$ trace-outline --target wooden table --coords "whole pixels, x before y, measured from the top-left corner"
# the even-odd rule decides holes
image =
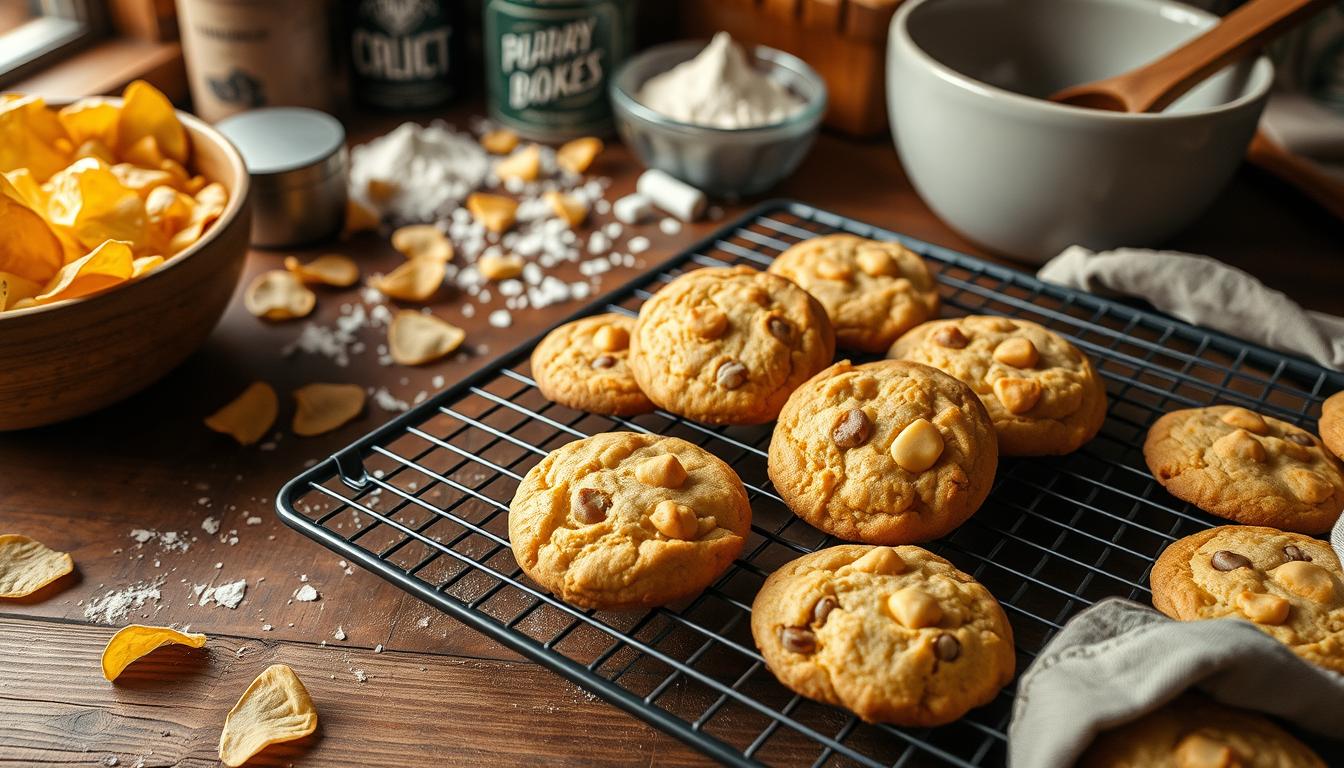
[[[677,765],[704,763],[700,754],[447,618],[283,526],[272,512],[275,491],[303,467],[393,416],[371,404],[363,417],[332,434],[306,440],[288,435],[289,390],[317,380],[383,386],[407,401],[441,375],[450,383],[575,309],[575,303],[515,312],[511,328],[490,328],[483,312],[462,318],[460,297],[446,290],[433,308],[467,330],[470,352],[420,369],[379,366],[370,351],[343,369],[318,356],[280,354],[303,323],[269,324],[248,315],[237,299],[205,347],[155,387],[102,413],[54,427],[0,435],[0,532],[21,532],[74,555],[77,571],[28,601],[0,603],[0,765],[138,765],[214,765],[217,738],[226,711],[258,671],[277,661],[290,664],[305,681],[321,714],[318,734],[267,751],[252,764],[513,766],[522,764]],[[1247,270],[1314,309],[1344,314],[1341,268],[1344,229],[1275,181],[1245,169],[1207,215],[1170,246],[1214,255]],[[909,188],[890,145],[823,136],[801,170],[776,192],[960,250],[984,254],[937,220]],[[127,585],[158,583],[161,598],[127,614],[120,623],[186,624],[212,637],[204,650],[164,649],[130,668],[114,686],[102,680],[97,658],[114,627],[85,618],[91,600]],[[282,395],[281,439],[267,449],[242,448],[202,427],[201,419],[257,378],[270,381]],[[602,277],[607,290],[712,230],[717,222],[702,222],[670,237],[648,226],[653,246],[636,269],[615,270]],[[356,255],[367,273],[388,268],[399,260],[381,238],[370,235],[326,248]],[[640,167],[621,146],[609,148],[592,172],[613,178],[614,194],[629,192]],[[238,580],[248,579],[246,598],[237,609],[196,605],[192,586]],[[132,539],[132,529],[179,532],[190,542],[187,552]],[[327,324],[354,294],[321,289],[315,320]],[[284,253],[251,253],[248,274],[278,266]],[[322,594],[317,602],[294,602],[291,596],[305,579]],[[355,135],[368,138],[391,124],[363,125]],[[201,529],[207,516],[220,520],[218,534]],[[382,331],[366,331],[369,349],[382,342]],[[463,126],[465,112],[448,116]]]

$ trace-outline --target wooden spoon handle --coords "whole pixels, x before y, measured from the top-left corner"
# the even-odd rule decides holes
[[[1270,139],[1262,132],[1257,132],[1248,148],[1247,161],[1293,186],[1340,220],[1344,222],[1344,184],[1320,171],[1309,162],[1289,152]]]
[[[1216,26],[1150,65],[1132,73],[1130,83],[1132,98],[1130,109],[1137,112],[1160,111],[1209,76],[1287,30],[1303,17],[1330,4],[1333,0],[1250,0],[1230,13]]]

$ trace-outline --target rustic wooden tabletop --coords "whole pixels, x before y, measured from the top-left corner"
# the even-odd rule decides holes
[[[676,765],[704,763],[702,755],[455,622],[281,525],[273,512],[276,489],[303,468],[393,416],[372,403],[358,420],[331,434],[307,439],[286,435],[269,446],[243,448],[203,427],[200,420],[258,378],[270,381],[281,394],[316,380],[384,387],[403,401],[430,390],[439,375],[449,384],[578,308],[576,302],[514,312],[511,328],[491,328],[483,311],[464,318],[459,295],[445,289],[432,307],[467,330],[467,351],[421,369],[379,365],[371,352],[342,369],[321,356],[282,354],[304,323],[266,323],[246,313],[238,296],[206,346],[156,386],[101,413],[58,426],[0,435],[0,532],[21,532],[74,555],[77,571],[28,600],[0,603],[0,765],[216,765],[216,744],[224,714],[256,673],[275,661],[290,664],[307,684],[321,716],[315,736],[267,750],[254,765]],[[1276,182],[1247,168],[1201,220],[1169,246],[1216,256],[1256,275],[1311,308],[1344,314],[1340,272],[1344,257],[1344,228]],[[890,144],[823,136],[800,171],[774,192],[953,248],[985,255],[937,221],[906,183]],[[113,685],[102,680],[97,658],[115,626],[133,622],[187,625],[212,637],[205,650],[165,649],[133,666]],[[671,236],[647,226],[652,247],[637,266],[602,274],[600,289],[612,289],[723,223],[706,220]],[[317,250],[349,253],[367,273],[388,269],[400,260],[381,236],[368,234]],[[629,192],[641,167],[623,147],[612,146],[590,172],[612,178],[614,194]],[[198,604],[193,588],[247,579],[246,599],[235,609]],[[354,293],[320,288],[315,321],[329,324]],[[107,593],[158,593],[108,622]],[[248,275],[279,266],[286,252],[258,251],[249,256]],[[295,602],[291,596],[305,580],[321,594],[315,602]],[[395,124],[385,121],[358,126],[354,137],[364,139]],[[383,331],[366,329],[368,347],[381,343]],[[284,401],[279,426],[283,431],[293,407]],[[447,118],[464,126],[469,115],[461,110]],[[725,219],[747,206],[724,206]]]

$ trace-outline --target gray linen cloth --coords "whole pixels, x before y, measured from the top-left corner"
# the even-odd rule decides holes
[[[1074,245],[1040,268],[1037,276],[1045,281],[1096,293],[1142,297],[1161,311],[1191,323],[1204,326],[1275,349],[1307,357],[1334,370],[1344,370],[1344,318],[1306,310],[1279,291],[1272,290],[1251,275],[1207,257],[1168,251],[1124,249],[1096,253]],[[1340,283],[1344,286],[1344,264]]]
[[[1047,645],[1019,679],[1009,736],[1009,765],[1015,768],[1070,768],[1098,733],[1145,715],[1193,687],[1226,704],[1264,712],[1326,736],[1340,739],[1344,732],[1344,676],[1305,661],[1248,622],[1234,619],[1176,622],[1146,606],[1116,598],[1103,600],[1073,617]],[[1344,559],[1344,521],[1342,517],[1330,537],[1336,551]]]

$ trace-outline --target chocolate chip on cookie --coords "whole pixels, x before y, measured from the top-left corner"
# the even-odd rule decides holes
[[[537,345],[531,356],[531,368],[538,387],[547,399],[577,410],[614,415],[632,415],[652,411],[653,405],[640,389],[627,365],[629,338],[635,320],[625,315],[609,313],[580,319],[556,328]]]

